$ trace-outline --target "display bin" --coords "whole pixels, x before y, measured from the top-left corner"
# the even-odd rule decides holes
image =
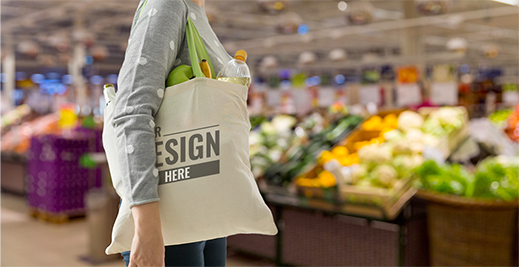
[[[79,134],[72,138],[66,138],[61,136],[47,135],[32,138],[30,150],[28,151],[27,182],[26,188],[28,203],[31,209],[32,215],[42,215],[46,218],[61,220],[78,215],[84,215],[84,195],[90,188],[95,187],[99,184],[100,178],[95,170],[85,169],[79,165],[79,160],[82,155],[92,150],[91,143],[92,136]]]
[[[328,188],[308,187],[301,186],[296,184],[297,192],[302,196],[324,199],[330,202],[339,203],[348,203],[350,207],[359,206],[355,210],[350,212],[360,213],[365,216],[366,210],[365,206],[370,207],[377,207],[381,210],[382,214],[377,214],[376,217],[395,218],[407,201],[409,201],[416,191],[412,186],[414,179],[411,173],[407,177],[402,177],[394,187],[390,189],[380,188],[365,188],[352,185],[342,185],[339,187]],[[469,131],[466,123],[459,129],[455,130],[447,136],[440,139],[438,147],[434,147],[445,159],[467,138]],[[344,146],[350,151],[356,151],[354,145],[356,142],[369,140],[380,135],[380,131],[374,130],[365,130],[359,127],[337,145]],[[298,177],[316,177],[320,167],[314,166],[313,168]],[[422,108],[417,111],[425,117],[439,108]],[[379,112],[377,115],[383,117],[392,114],[398,115],[403,111],[401,110]],[[468,119],[466,109],[462,107],[455,107],[462,111],[466,119]]]
[[[398,232],[398,226],[393,227],[389,225],[384,229],[370,227],[369,222],[365,220],[339,216],[313,211],[307,211],[295,208],[286,208],[283,212],[284,230],[282,234],[283,244],[282,249],[284,262],[291,265],[302,266],[397,266],[399,261]]]
[[[297,186],[297,191],[300,196],[311,197],[306,201],[318,203],[319,201],[326,202],[342,206],[342,209],[349,213],[355,214],[361,216],[370,216],[376,218],[381,218],[394,219],[400,212],[404,206],[413,196],[416,192],[416,189],[412,187],[413,180],[410,178],[404,178],[391,190],[379,188],[359,188],[355,186],[345,186],[339,189],[333,188],[317,188]]]
[[[430,244],[430,260],[432,266],[517,266],[519,263],[517,259],[518,213],[518,200],[511,202],[482,200],[448,195],[420,190],[416,196],[427,201],[427,219]]]
[[[428,266],[428,255],[425,219],[425,210],[421,202],[410,201],[396,219],[390,220],[382,217],[360,216],[350,213],[342,206],[323,201],[312,199],[307,199],[285,192],[267,192],[264,196],[273,213],[279,232],[276,236],[267,236],[243,234],[229,237],[228,242],[229,248],[241,252],[275,260],[277,266],[407,266]]]
[[[25,165],[27,164],[25,155],[12,152],[1,152],[1,187],[2,191],[20,195],[25,195],[25,183],[27,166]]]

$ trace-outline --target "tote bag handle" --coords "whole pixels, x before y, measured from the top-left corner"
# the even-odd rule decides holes
[[[188,20],[186,26],[186,34],[191,62],[193,73],[196,78],[206,77],[205,76],[202,71],[199,64],[201,59],[206,59],[209,65],[211,70],[212,78],[214,79],[216,78],[216,74],[214,70],[212,62],[201,37],[198,32],[192,20],[188,16]]]
[[[188,20],[186,26],[186,34],[193,73],[197,79],[198,78],[205,77],[201,69],[199,64],[200,62],[199,58],[206,59],[210,68],[213,79],[216,79],[216,74],[214,70],[212,62],[204,44],[203,41],[190,17],[188,15]],[[147,4],[149,0],[145,0],[140,8],[141,9],[138,17],[142,16],[142,11]]]

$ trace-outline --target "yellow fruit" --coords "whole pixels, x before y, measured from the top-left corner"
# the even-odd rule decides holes
[[[371,143],[368,141],[360,141],[353,144],[353,146],[355,151],[357,151],[361,149],[363,147]]]
[[[296,180],[296,184],[300,186],[305,186],[307,178],[299,178]]]
[[[373,121],[375,123],[380,124],[384,121],[383,120],[380,116],[374,116],[370,118],[370,121]]]
[[[347,148],[343,146],[336,146],[338,147],[333,148],[331,152],[335,155],[341,157],[339,156],[344,156],[349,154],[349,152]]]
[[[318,178],[319,183],[321,186],[322,187],[331,187],[336,185],[336,181],[334,175],[327,171],[322,171],[324,172],[319,173]]]
[[[375,138],[374,138],[370,140],[370,143],[373,144],[381,144],[385,142],[385,138],[384,140],[383,136]]]
[[[324,165],[327,162],[335,158],[336,157],[332,152],[328,151],[322,151],[319,156],[318,158],[318,162],[320,165]]]
[[[349,156],[350,158],[351,164],[359,164],[360,162],[360,160],[357,153],[354,153]]]
[[[388,127],[395,128],[398,126],[398,117],[394,114],[390,114],[386,116],[385,116],[383,120],[383,122],[384,128]]]
[[[362,126],[363,129],[369,131],[370,129],[371,131],[374,126],[374,124],[369,121],[367,121],[363,123]]]
[[[336,186],[336,181],[334,180],[332,181],[323,181],[322,183],[322,187],[326,188]]]
[[[333,174],[329,173],[331,172],[326,171],[322,171],[322,172],[318,174],[318,179],[322,180],[325,179],[335,179],[333,175]]]
[[[398,117],[396,116],[397,115],[392,113],[387,115],[384,118],[384,122],[390,121],[393,120],[398,120]]]
[[[339,160],[340,164],[343,166],[348,166],[352,165],[352,163],[350,157],[351,156],[344,156],[346,157],[341,157]]]
[[[390,126],[385,126],[383,129],[382,127],[381,134],[382,135],[386,133],[395,129],[397,129]]]

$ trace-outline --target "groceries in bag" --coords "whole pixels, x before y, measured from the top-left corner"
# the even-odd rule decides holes
[[[217,79],[221,81],[244,85],[248,88],[251,83],[251,78],[250,71],[246,63],[247,53],[243,50],[238,50],[235,55],[233,59],[226,64],[220,71],[217,76]]]
[[[194,78],[192,67],[188,65],[179,65],[170,73],[166,82],[166,87],[169,87],[174,85],[179,84]],[[200,63],[200,66],[206,78],[211,78],[211,69],[207,60],[206,59],[202,59]]]
[[[170,73],[166,82],[166,86],[168,87],[185,82],[193,78],[194,78],[192,67],[188,65],[179,65]]]
[[[200,67],[202,71],[206,78],[212,78],[212,76],[211,69],[207,60],[206,59],[202,59],[200,63]]]

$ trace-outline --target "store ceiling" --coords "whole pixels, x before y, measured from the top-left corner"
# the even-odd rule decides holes
[[[301,0],[287,1],[287,11],[273,15],[260,12],[258,1],[206,0],[206,11],[215,17],[213,28],[226,48],[232,53],[237,49],[246,49],[250,55],[252,65],[257,65],[265,55],[275,55],[283,67],[296,67],[299,54],[305,51],[314,51],[319,58],[315,68],[325,68],[329,66],[341,67],[340,63],[328,64],[328,53],[335,48],[343,48],[349,53],[349,62],[344,63],[344,67],[362,63],[362,54],[375,53],[391,62],[412,61],[417,58],[402,56],[404,34],[417,36],[425,53],[445,53],[444,59],[459,61],[460,57],[455,55],[451,58],[446,52],[445,44],[453,37],[462,37],[468,40],[468,53],[460,59],[474,65],[480,63],[513,66],[517,66],[519,48],[518,43],[518,7],[490,0],[450,0],[447,13],[435,16],[418,15],[413,1],[371,1],[373,20],[368,24],[360,26],[351,25],[346,18],[347,11],[340,11],[337,7],[339,1],[305,1]],[[52,43],[56,43],[56,35],[73,42],[78,25],[82,25],[89,34],[93,34],[94,46],[101,45],[108,49],[109,56],[97,65],[100,72],[116,72],[122,62],[131,24],[139,0],[83,0],[65,1],[43,0],[2,0],[1,5],[2,48],[11,40],[16,45],[28,40],[37,43],[40,49],[39,56],[54,57],[53,61],[41,62],[37,64],[65,66],[72,48],[60,53]],[[276,27],[290,16],[294,15],[309,27],[309,33],[302,36],[297,33],[280,35]],[[36,68],[34,60],[17,52],[17,68]],[[497,58],[484,59],[482,49],[489,45],[498,45],[500,49]],[[350,8],[363,1],[346,1]]]

